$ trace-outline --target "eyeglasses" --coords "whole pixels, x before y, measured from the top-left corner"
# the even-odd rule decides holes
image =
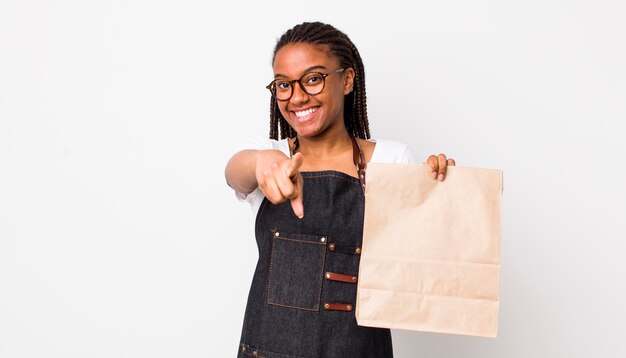
[[[322,92],[325,86],[325,78],[331,74],[344,71],[344,67],[328,73],[310,72],[305,74],[299,79],[290,81],[281,79],[277,79],[273,81],[268,85],[266,87],[277,100],[282,101],[286,101],[290,99],[293,94],[294,83],[298,82],[303,91],[310,95],[316,95]]]

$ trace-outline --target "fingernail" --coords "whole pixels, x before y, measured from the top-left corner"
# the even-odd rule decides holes
[[[299,219],[302,219],[304,215],[302,215],[297,217],[299,217]]]
[[[444,179],[444,175],[442,172],[440,175],[439,173],[438,179],[441,181],[445,180]]]
[[[437,176],[437,172],[432,172],[431,177],[432,175],[432,177],[434,180]]]

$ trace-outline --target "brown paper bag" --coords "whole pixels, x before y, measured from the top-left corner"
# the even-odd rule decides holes
[[[502,187],[502,174],[501,170],[458,167],[448,167],[445,181],[441,182],[431,178],[428,165],[402,164],[372,164],[368,164],[366,177],[364,237],[359,272],[356,308],[356,317],[358,325],[490,337],[496,337],[498,329],[500,249],[500,219]]]

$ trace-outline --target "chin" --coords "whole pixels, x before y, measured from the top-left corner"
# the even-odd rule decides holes
[[[310,137],[314,137],[319,133],[316,131],[304,130],[296,130],[297,135],[300,137],[308,138]]]
[[[290,123],[288,120],[289,125],[293,128],[298,136],[303,137],[313,137],[317,135],[321,132],[321,129],[316,127],[306,126],[303,127],[293,123]]]

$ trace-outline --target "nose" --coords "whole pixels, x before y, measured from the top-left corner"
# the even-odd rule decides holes
[[[305,103],[309,100],[309,94],[304,91],[301,84],[297,81],[293,84],[293,92],[290,101],[295,107],[300,106]]]

